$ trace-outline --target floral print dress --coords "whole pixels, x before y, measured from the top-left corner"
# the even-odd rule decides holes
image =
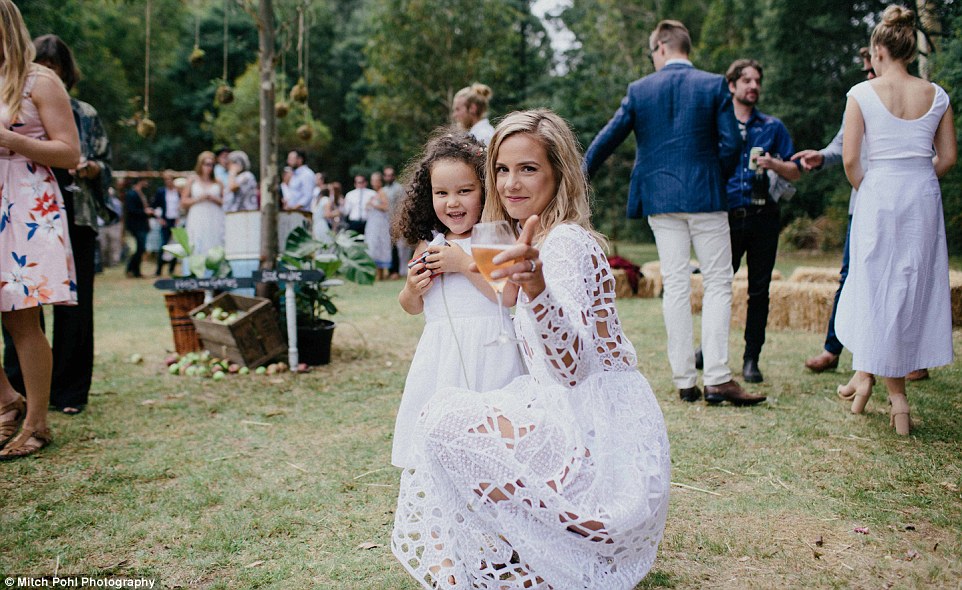
[[[76,304],[76,281],[72,254],[62,196],[53,174],[49,168],[8,150],[0,148],[0,313],[51,303]],[[37,108],[29,96],[37,76],[54,74],[36,70],[30,73],[24,89],[20,112],[15,122],[9,121],[7,105],[0,103],[0,123],[10,130],[35,139],[47,139]]]

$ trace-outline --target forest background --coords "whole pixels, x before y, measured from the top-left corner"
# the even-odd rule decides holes
[[[783,119],[798,149],[823,147],[839,129],[847,89],[864,78],[857,53],[888,2],[873,0],[572,0],[560,2],[543,17],[534,14],[531,0],[274,0],[277,41],[278,101],[289,102],[290,112],[278,125],[280,155],[296,147],[307,149],[309,166],[350,187],[350,176],[391,165],[400,169],[416,154],[430,130],[447,121],[456,90],[480,80],[494,91],[490,112],[494,120],[515,109],[549,106],[570,121],[585,147],[616,110],[628,83],[654,71],[646,56],[648,34],[661,18],[681,19],[693,34],[695,66],[722,74],[734,59],[750,56],[765,66],[760,110]],[[84,77],[73,92],[98,108],[113,143],[115,169],[131,170],[192,169],[198,152],[222,144],[247,151],[257,162],[258,98],[256,0],[16,0],[32,36],[55,32],[73,48]],[[838,248],[844,238],[849,189],[840,167],[801,179],[797,196],[781,210],[788,245]],[[929,77],[946,89],[957,106],[962,89],[962,1],[906,0],[927,15],[920,23],[935,49],[928,56]],[[646,222],[623,218],[635,142],[628,139],[593,180],[595,224],[610,237],[635,241],[651,240]],[[950,251],[962,254],[962,166],[943,180],[943,197]],[[136,124],[144,109],[148,6],[150,10],[149,115],[158,130],[150,139],[137,135]],[[309,87],[305,106],[287,99],[288,90],[302,77]],[[217,88],[225,83],[233,88],[234,101],[222,105],[215,97]],[[553,48],[551,30],[566,30],[566,41]],[[294,130],[305,123],[313,129],[310,140],[301,139]],[[962,132],[962,109],[956,106],[956,126]]]

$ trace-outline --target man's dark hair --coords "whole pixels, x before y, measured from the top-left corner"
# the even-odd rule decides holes
[[[72,89],[80,79],[80,73],[70,49],[57,35],[47,34],[33,40],[36,51],[35,62],[48,64],[57,69],[62,80],[68,91]]]
[[[294,150],[290,150],[295,153],[301,160],[301,161],[306,163],[306,154],[304,150],[300,149],[292,149]]]
[[[757,60],[751,59],[738,59],[730,65],[726,73],[726,78],[728,82],[733,84],[741,77],[743,70],[750,67],[756,69],[759,74],[759,82],[761,82],[763,75],[763,69],[761,65]]]

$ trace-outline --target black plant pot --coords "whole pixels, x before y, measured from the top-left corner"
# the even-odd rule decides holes
[[[320,325],[313,327],[297,326],[297,344],[299,361],[310,366],[326,365],[330,363],[331,357],[331,347],[335,323],[328,320],[320,320]]]

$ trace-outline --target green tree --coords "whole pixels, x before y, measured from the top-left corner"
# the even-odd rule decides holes
[[[455,92],[473,82],[482,82],[493,88],[492,115],[497,116],[533,102],[550,69],[551,55],[546,32],[531,14],[528,2],[505,0],[383,0],[372,7],[369,33],[364,46],[364,78],[356,87],[364,118],[365,137],[368,141],[367,160],[373,164],[404,162],[417,152],[432,129],[447,122]]]

